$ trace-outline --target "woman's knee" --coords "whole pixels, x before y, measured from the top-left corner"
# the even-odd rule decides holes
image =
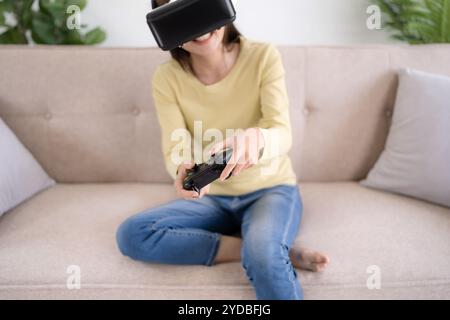
[[[119,250],[124,255],[136,260],[141,260],[143,252],[144,243],[148,247],[152,241],[152,235],[165,228],[162,226],[158,226],[158,223],[168,216],[168,211],[156,209],[151,209],[147,211],[130,217],[123,222],[116,231],[116,239]]]
[[[289,260],[288,250],[289,250],[285,244],[274,241],[270,242],[268,241],[252,242],[251,241],[244,242],[241,251],[241,260],[242,264],[246,270],[259,270],[264,273],[277,272],[279,267],[284,265]]]
[[[141,225],[136,217],[130,217],[121,224],[117,230],[116,235],[116,239],[119,250],[124,255],[134,259],[136,258],[137,249],[139,248],[141,240],[138,236]]]

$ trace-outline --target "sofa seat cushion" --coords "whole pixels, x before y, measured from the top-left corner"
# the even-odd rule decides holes
[[[127,217],[142,210],[173,199],[175,195],[170,185],[158,184],[96,184],[64,185],[60,184],[40,194],[0,218],[0,299],[25,298],[82,298],[86,299],[105,298],[168,299],[254,299],[255,295],[239,262],[212,266],[176,266],[140,263],[120,255],[115,242],[115,232],[120,223]],[[450,298],[450,209],[404,197],[367,189],[355,183],[303,183],[301,189],[305,208],[300,232],[295,245],[303,245],[322,250],[329,254],[332,261],[328,269],[321,275],[297,270],[307,299],[376,298]],[[368,266],[377,265],[381,272],[381,290],[369,290],[366,286]],[[67,289],[66,284],[68,277],[67,268],[74,264],[81,268],[81,289]]]

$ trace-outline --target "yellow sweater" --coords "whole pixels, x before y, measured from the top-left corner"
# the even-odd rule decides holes
[[[241,49],[235,65],[224,79],[212,85],[204,85],[191,73],[184,71],[177,61],[172,59],[158,67],[152,79],[152,91],[162,135],[162,147],[168,172],[175,180],[177,167],[183,160],[191,159],[200,164],[209,158],[206,153],[211,145],[226,138],[227,130],[261,127],[265,142],[265,147],[258,164],[223,182],[217,181],[211,185],[210,194],[219,195],[240,195],[281,184],[296,185],[296,177],[287,154],[291,147],[292,140],[288,98],[285,81],[285,72],[280,54],[274,45],[257,42],[241,37]],[[181,148],[182,141],[191,148],[183,152]],[[185,132],[184,136],[179,132]]]

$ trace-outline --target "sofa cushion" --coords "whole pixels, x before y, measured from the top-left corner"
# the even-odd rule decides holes
[[[22,144],[0,117],[0,216],[4,213],[35,194],[53,185],[54,181],[49,177],[32,155]]]
[[[419,198],[432,202],[450,207],[450,112],[450,77],[421,72],[409,69],[400,71],[400,82],[392,124],[385,148],[378,161],[362,184],[366,186]]]
[[[177,266],[141,263],[122,256],[116,247],[115,232],[119,224],[127,217],[144,209],[173,199],[174,195],[171,185],[145,184],[100,184],[96,185],[58,185],[42,193],[8,213],[0,220],[0,299],[23,298],[84,298],[201,299],[255,299],[255,294],[239,262],[212,266]],[[305,208],[301,229],[295,244],[323,250],[329,254],[332,261],[327,271],[321,274],[298,271],[307,299],[376,298],[450,298],[450,209],[411,199],[364,188],[355,183],[306,183],[300,186]],[[66,289],[67,269],[71,264],[81,267],[81,290]],[[367,267],[377,264],[381,271],[382,286],[380,290],[367,290]]]

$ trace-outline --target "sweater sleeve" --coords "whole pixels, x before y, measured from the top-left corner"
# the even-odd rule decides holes
[[[261,97],[260,95],[262,117],[259,122],[258,126],[261,130],[265,141],[265,146],[260,159],[262,161],[269,160],[285,154],[290,150],[292,143],[292,137],[289,110],[289,102],[285,80],[285,72],[280,53],[275,46],[270,45],[262,61],[262,66]]]
[[[159,66],[152,79],[152,93],[159,123],[161,129],[162,147],[166,168],[173,179],[176,179],[178,166],[184,162],[192,160],[191,143],[191,135],[187,129],[184,117],[177,101],[176,95],[164,71]]]

